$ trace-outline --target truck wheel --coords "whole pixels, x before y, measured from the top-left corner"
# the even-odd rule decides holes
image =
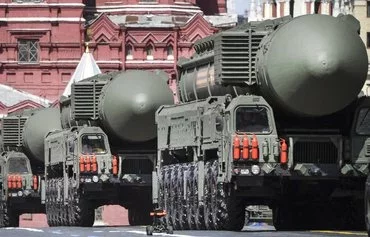
[[[217,220],[218,224],[217,229],[223,229],[231,231],[239,231],[243,229],[245,221],[245,206],[242,199],[236,196],[234,190],[231,188],[227,194],[223,189],[223,187],[220,183],[218,186],[218,194],[219,198],[218,203],[218,216]]]
[[[150,225],[152,221],[152,219],[150,216],[150,208],[146,207],[145,208],[141,208],[135,207],[136,208],[132,208],[128,209],[128,214],[129,224],[133,226],[140,225]]]
[[[48,179],[46,182],[46,204],[45,206],[46,210],[47,222],[49,226],[50,227],[57,226],[56,205],[56,194],[54,184],[54,179]]]
[[[68,181],[69,182],[68,189],[68,205],[67,207],[68,225],[71,226],[75,225],[74,206],[74,197],[75,199],[73,184],[72,178],[69,178]]]
[[[153,235],[154,230],[153,226],[147,226],[146,229],[146,234],[149,235]]]
[[[365,209],[365,219],[366,229],[369,237],[370,237],[370,175],[369,175],[365,184],[365,193],[364,197]]]
[[[168,226],[167,229],[166,233],[169,234],[173,234],[173,227],[172,226]]]
[[[58,202],[58,210],[60,222],[61,227],[62,226],[68,226],[69,224],[68,218],[67,207],[64,203],[64,178],[60,178],[59,177],[58,182],[61,188],[60,192],[61,198]]]
[[[75,223],[74,224],[75,226],[86,227],[92,227],[94,223],[95,219],[95,211],[90,202],[80,197],[78,204],[76,200],[74,201],[73,206],[75,210],[74,219]]]
[[[4,220],[3,218],[4,227],[19,227],[19,214],[15,211],[8,207],[7,203],[5,204],[4,205]]]
[[[365,214],[363,206],[363,202],[362,199],[358,200],[354,199],[349,203],[350,208],[349,209],[351,219],[350,219],[352,230],[361,231],[363,231],[365,228],[365,223],[363,217]]]
[[[4,214],[5,202],[1,201],[3,200],[1,198],[0,205],[0,227],[4,227]],[[1,193],[0,195],[1,197]]]
[[[217,183],[218,171],[218,160],[213,160],[210,165],[212,171],[211,174],[211,180],[212,186],[211,190],[218,190],[212,194],[212,204],[218,208],[213,207],[213,211],[215,218],[213,218],[215,225],[215,230],[220,230],[239,231],[243,229],[245,221],[245,205],[242,198],[236,196],[235,190],[230,186],[226,186],[220,183]]]
[[[294,227],[293,220],[292,211],[289,205],[283,205],[281,204],[273,208],[273,224],[276,230],[279,231],[283,231],[292,230],[293,225]]]

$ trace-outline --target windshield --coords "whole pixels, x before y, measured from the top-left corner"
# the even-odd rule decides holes
[[[104,140],[104,136],[102,135],[96,134],[98,135],[84,135],[82,138],[82,153],[85,154],[99,154],[106,153],[106,150]]]
[[[362,109],[361,109],[358,115],[356,127],[356,132],[361,135],[370,135],[370,109],[368,108],[364,108]]]
[[[268,119],[267,108],[265,107],[239,107],[236,111],[236,130],[237,132],[260,133],[269,133],[270,129]]]
[[[9,168],[8,173],[28,173],[29,171],[28,172],[27,160],[24,158],[11,158],[8,160],[9,166],[8,166]]]

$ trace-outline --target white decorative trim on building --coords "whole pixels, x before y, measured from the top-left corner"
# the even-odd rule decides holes
[[[276,19],[277,18],[289,15],[291,12],[291,0],[262,0],[262,5],[260,6],[260,0],[251,0],[250,3],[249,21],[259,21],[267,19],[271,19],[275,18],[272,15],[273,8],[272,4],[275,3],[276,4]],[[353,14],[353,8],[351,0],[321,0],[320,3],[321,14],[330,15],[332,11],[333,16],[336,16],[341,13],[344,14]],[[315,14],[315,0],[295,0],[294,3],[293,17],[295,17],[307,14]],[[263,17],[260,17],[257,12],[259,7],[264,8]],[[280,9],[283,7],[285,9]],[[280,14],[283,12],[283,15]]]
[[[85,22],[85,19],[83,18],[69,17],[7,17],[5,18],[0,18],[0,21],[11,22],[56,22]]]
[[[84,7],[85,5],[81,3],[44,3],[26,2],[20,2],[18,3],[0,3],[0,7],[59,7],[57,6],[64,7]]]

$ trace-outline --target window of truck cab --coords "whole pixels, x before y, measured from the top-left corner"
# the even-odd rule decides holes
[[[81,153],[84,154],[104,154],[108,151],[106,151],[105,140],[105,136],[102,134],[85,134],[87,135],[83,135],[81,139],[81,148],[82,146]]]
[[[264,106],[238,106],[235,110],[235,128],[236,132],[240,132],[260,134],[267,134],[271,132],[271,130],[268,115],[268,108]]]
[[[18,174],[22,174],[29,173],[29,169],[27,159],[23,157],[13,157],[9,159],[7,163],[8,163],[8,173],[12,174],[16,173]]]
[[[370,135],[370,108],[364,107],[359,110],[356,122],[356,125],[355,130],[358,135]]]

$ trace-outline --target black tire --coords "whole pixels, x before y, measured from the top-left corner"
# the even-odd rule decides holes
[[[219,184],[218,187],[219,196],[218,209],[221,211],[218,211],[217,229],[222,230],[236,231],[240,231],[243,229],[245,221],[245,206],[242,199],[236,196],[235,192],[231,186],[228,192],[224,191],[222,185]]]
[[[51,178],[46,181],[46,205],[45,205],[47,220],[49,227],[57,226],[58,225],[57,212],[56,206],[57,204],[56,202],[57,194],[55,186],[55,179]]]
[[[5,226],[4,223],[4,207],[5,203],[2,199],[1,197],[0,203],[0,227],[4,227]],[[1,193],[0,195],[1,196]]]
[[[79,198],[79,203],[76,199],[73,203],[74,209],[75,210],[74,215],[74,221],[73,225],[75,226],[84,227],[92,227],[94,223],[95,219],[95,211],[90,202],[81,198],[80,200]]]
[[[237,196],[235,191],[232,185],[217,183],[218,171],[218,161],[216,160],[211,162],[212,178],[213,188],[217,190],[217,198],[216,202],[217,208],[214,213],[218,219],[214,219],[216,223],[215,225],[215,229],[220,230],[236,231],[240,231],[243,229],[245,221],[245,211],[246,207],[242,198]]]
[[[283,205],[282,204],[275,206],[273,209],[273,224],[276,230],[279,231],[285,231],[292,230],[292,227],[295,225],[291,222],[293,222],[293,216],[291,211],[292,211],[289,205]]]
[[[6,202],[3,206],[4,213],[4,217],[3,221],[4,227],[19,227],[19,214],[14,210],[12,210],[11,206],[10,208]]]
[[[154,227],[152,226],[148,226],[147,225],[146,230],[147,235],[153,235],[154,229]]]
[[[69,218],[68,224],[71,226],[86,227],[92,227],[94,223],[95,219],[95,209],[91,202],[86,199],[85,198],[78,189],[73,187],[72,183],[73,183],[72,179],[70,177],[69,182],[69,205],[67,214]]]
[[[128,208],[128,216],[129,224],[132,226],[143,225],[147,225],[151,224],[152,220],[150,213],[151,209],[148,207],[141,207],[141,209],[138,207]]]
[[[234,190],[228,188],[233,185],[217,184],[218,168],[218,161],[212,161],[205,164],[206,171],[205,184],[205,203],[201,204],[198,200],[198,163],[170,165],[162,168],[159,179],[160,182],[159,208],[167,210],[166,222],[167,226],[173,226],[173,230],[179,230],[183,228],[187,228],[199,230],[211,229],[222,230],[240,231],[244,227],[245,217],[245,205],[242,199],[237,197]],[[177,180],[178,177],[183,177],[183,174],[178,175],[178,171],[183,173],[187,171],[190,173],[188,186],[192,191],[187,193],[190,197],[187,196],[188,200],[182,205],[188,205],[188,212],[178,209],[178,202],[182,199],[183,193],[177,189],[183,187],[184,183]],[[187,224],[184,224],[185,219],[181,217],[181,226],[178,216],[179,211],[183,214],[189,214],[192,216],[187,218]],[[212,205],[207,202],[208,199],[212,201]],[[182,187],[178,187],[180,183]]]
[[[172,226],[168,226],[167,229],[166,233],[169,234],[173,234],[173,227]]]
[[[370,175],[369,175],[365,184],[365,188],[364,203],[365,209],[364,207],[365,215],[365,224],[368,235],[370,237]]]

